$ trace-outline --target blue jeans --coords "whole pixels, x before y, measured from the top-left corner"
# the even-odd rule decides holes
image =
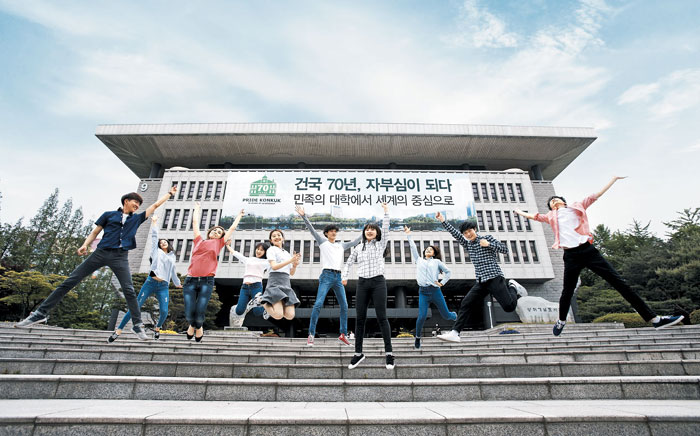
[[[167,318],[168,312],[169,292],[168,287],[169,283],[164,281],[158,281],[149,276],[142,286],[138,295],[137,299],[139,307],[142,307],[145,302],[154,292],[158,301],[159,309],[159,318],[156,327],[161,328]],[[118,327],[119,330],[122,330],[131,318],[130,310],[129,312],[128,310]]]
[[[263,292],[262,282],[256,282],[258,283],[247,284],[243,284],[240,290],[239,297],[235,310],[236,314],[240,316],[244,313],[248,303],[258,292]],[[256,316],[262,316],[264,312],[264,308],[259,306],[252,309],[251,312]]]
[[[128,261],[128,252],[121,249],[97,249],[90,255],[71,273],[69,277],[56,288],[41,304],[35,311],[47,316],[51,310],[59,303],[68,292],[80,283],[83,279],[104,266],[108,266],[113,272],[119,282],[130,312],[133,316],[134,324],[141,324],[140,306],[137,301],[137,297],[133,286],[131,274]]]
[[[324,269],[319,278],[319,285],[315,302],[312,311],[309,329],[309,335],[315,335],[317,322],[326,297],[330,289],[333,289],[340,308],[340,334],[347,334],[347,326],[348,308],[345,289],[342,283],[341,274],[342,273]]]
[[[187,276],[183,288],[183,293],[186,319],[190,325],[197,329],[202,327],[204,322],[207,306],[212,294],[214,286],[214,276],[200,277],[191,277]]]
[[[416,324],[416,337],[421,337],[424,324],[427,317],[427,313],[431,302],[434,302],[442,318],[453,321],[457,319],[457,313],[449,311],[440,287],[434,286],[421,286],[419,289],[419,312]]]

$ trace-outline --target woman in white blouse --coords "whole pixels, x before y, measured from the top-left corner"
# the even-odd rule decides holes
[[[245,265],[243,277],[243,284],[240,290],[239,297],[237,304],[231,308],[230,317],[232,327],[241,327],[248,312],[252,310],[254,316],[262,316],[265,312],[263,308],[259,305],[263,290],[262,283],[263,277],[265,273],[270,267],[270,263],[266,257],[266,253],[270,246],[268,243],[260,242],[255,247],[255,257],[246,257],[241,253],[235,250],[227,243],[226,248],[235,257]]]

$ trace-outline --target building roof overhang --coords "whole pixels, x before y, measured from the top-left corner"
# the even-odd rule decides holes
[[[527,171],[537,164],[544,179],[552,180],[562,171],[597,138],[596,130],[585,127],[546,127],[434,124],[324,123],[226,123],[222,124],[167,124],[101,125],[97,127],[96,136],[140,178],[148,177],[154,162],[165,168],[180,166],[195,169],[221,167],[225,163],[234,168],[263,166],[296,168],[301,163],[310,167],[357,168],[363,166],[395,168],[454,168],[467,165],[492,170],[519,168]]]

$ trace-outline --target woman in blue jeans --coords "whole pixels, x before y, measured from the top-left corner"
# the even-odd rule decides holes
[[[440,288],[447,283],[450,277],[451,273],[441,260],[441,254],[439,248],[431,245],[425,248],[423,252],[423,257],[420,256],[415,243],[412,239],[410,227],[403,227],[408,239],[413,259],[413,262],[417,264],[416,273],[416,277],[419,287],[419,313],[416,324],[415,349],[419,349],[421,345],[421,337],[424,324],[427,317],[427,313],[431,302],[435,304],[442,318],[453,321],[457,319],[457,313],[449,311],[442,292]],[[442,280],[439,280],[440,273],[444,274]]]
[[[227,243],[226,248],[235,257],[245,265],[243,280],[243,284],[240,291],[237,304],[231,308],[230,317],[231,323],[231,327],[242,327],[246,315],[251,309],[255,316],[262,316],[265,312],[264,308],[260,305],[260,299],[263,291],[262,282],[265,272],[270,268],[270,264],[266,257],[266,251],[270,247],[268,243],[260,242],[255,247],[255,257],[246,257],[241,253],[235,250]]]
[[[203,239],[200,232],[200,216],[201,210],[199,202],[196,201],[192,220],[194,237],[194,241],[190,263],[183,290],[183,294],[185,309],[185,316],[189,324],[186,335],[188,339],[195,338],[196,342],[201,342],[204,333],[203,326],[205,319],[206,310],[214,288],[214,278],[218,264],[218,256],[226,241],[229,240],[244,214],[242,209],[228,230],[218,225],[210,228],[207,232],[207,240]]]
[[[182,288],[180,281],[175,270],[175,264],[176,260],[171,243],[166,239],[158,239],[157,223],[158,217],[154,215],[150,218],[152,222],[151,233],[152,242],[150,256],[151,265],[149,275],[140,290],[137,299],[138,305],[140,308],[151,295],[155,294],[158,301],[159,313],[159,318],[155,328],[154,339],[158,340],[160,335],[159,331],[168,316],[169,286],[171,279],[176,288]],[[128,310],[115,332],[108,339],[109,344],[114,342],[122,332],[124,328],[131,318],[131,314]]]

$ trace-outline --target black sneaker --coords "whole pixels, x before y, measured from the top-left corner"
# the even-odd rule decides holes
[[[365,354],[361,354],[359,355],[354,355],[349,365],[348,366],[349,369],[353,369],[357,367],[365,358]]]
[[[679,316],[666,316],[660,317],[660,320],[658,322],[652,323],[655,329],[661,329],[672,326],[681,322],[685,317],[681,315]]]
[[[47,321],[47,316],[37,311],[31,313],[28,317],[21,321],[15,324],[14,328],[27,328],[39,323],[43,323]]]
[[[395,360],[393,354],[387,354],[386,357],[386,368],[390,370],[395,368]]]
[[[564,328],[565,327],[565,323],[563,323],[559,320],[558,319],[553,328],[553,335],[555,336],[559,336]]]
[[[160,337],[160,331],[154,331],[154,340],[158,340]]]
[[[415,339],[414,346],[415,349],[420,349],[421,347],[421,339],[420,337],[416,337]]]
[[[109,336],[108,341],[108,343],[111,343],[115,341],[119,336],[120,335],[115,332],[114,332]]]

